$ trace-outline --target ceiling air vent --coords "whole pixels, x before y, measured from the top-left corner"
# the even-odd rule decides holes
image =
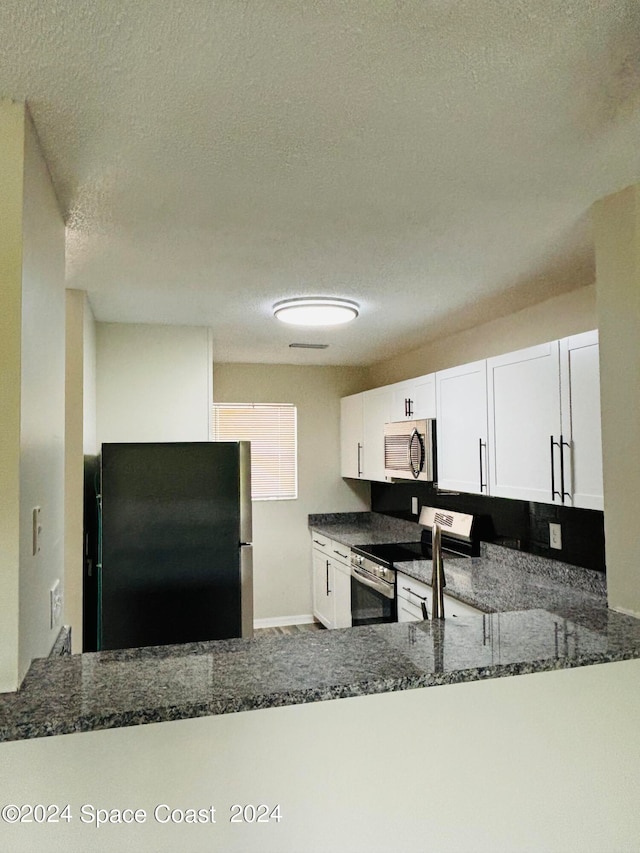
[[[289,346],[291,348],[316,349],[324,349],[328,348],[329,344],[307,343],[290,343]]]

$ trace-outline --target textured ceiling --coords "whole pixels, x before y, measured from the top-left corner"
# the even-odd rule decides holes
[[[214,357],[220,361],[366,364],[594,280],[588,210],[596,199],[640,180],[640,4],[635,0],[265,0],[2,0],[0,7],[0,95],[28,101],[68,225],[68,286],[88,291],[97,320],[210,325],[214,331]],[[285,296],[341,294],[362,303],[361,316],[350,326],[331,331],[291,330],[271,318],[271,304]],[[290,341],[328,342],[327,351],[288,350]]]

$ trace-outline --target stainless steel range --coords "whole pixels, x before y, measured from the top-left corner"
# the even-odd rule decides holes
[[[470,556],[477,552],[478,542],[472,538],[473,516],[427,507],[423,507],[419,523],[423,528],[420,541],[396,543],[374,543],[351,547],[351,592],[352,626],[397,621],[396,582],[396,564],[416,560],[432,560],[431,542],[435,523],[440,526],[442,534],[442,552],[444,556]]]

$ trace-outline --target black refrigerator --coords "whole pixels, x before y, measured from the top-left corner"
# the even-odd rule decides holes
[[[250,442],[187,442],[183,443],[103,443],[100,462],[99,537],[97,584],[97,650],[117,649],[253,636],[253,592]]]

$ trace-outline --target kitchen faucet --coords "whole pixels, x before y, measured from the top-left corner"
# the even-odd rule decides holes
[[[441,538],[441,527],[438,523],[434,523],[432,530],[432,619],[445,619],[444,604],[444,595],[443,590],[446,582],[443,565]]]

